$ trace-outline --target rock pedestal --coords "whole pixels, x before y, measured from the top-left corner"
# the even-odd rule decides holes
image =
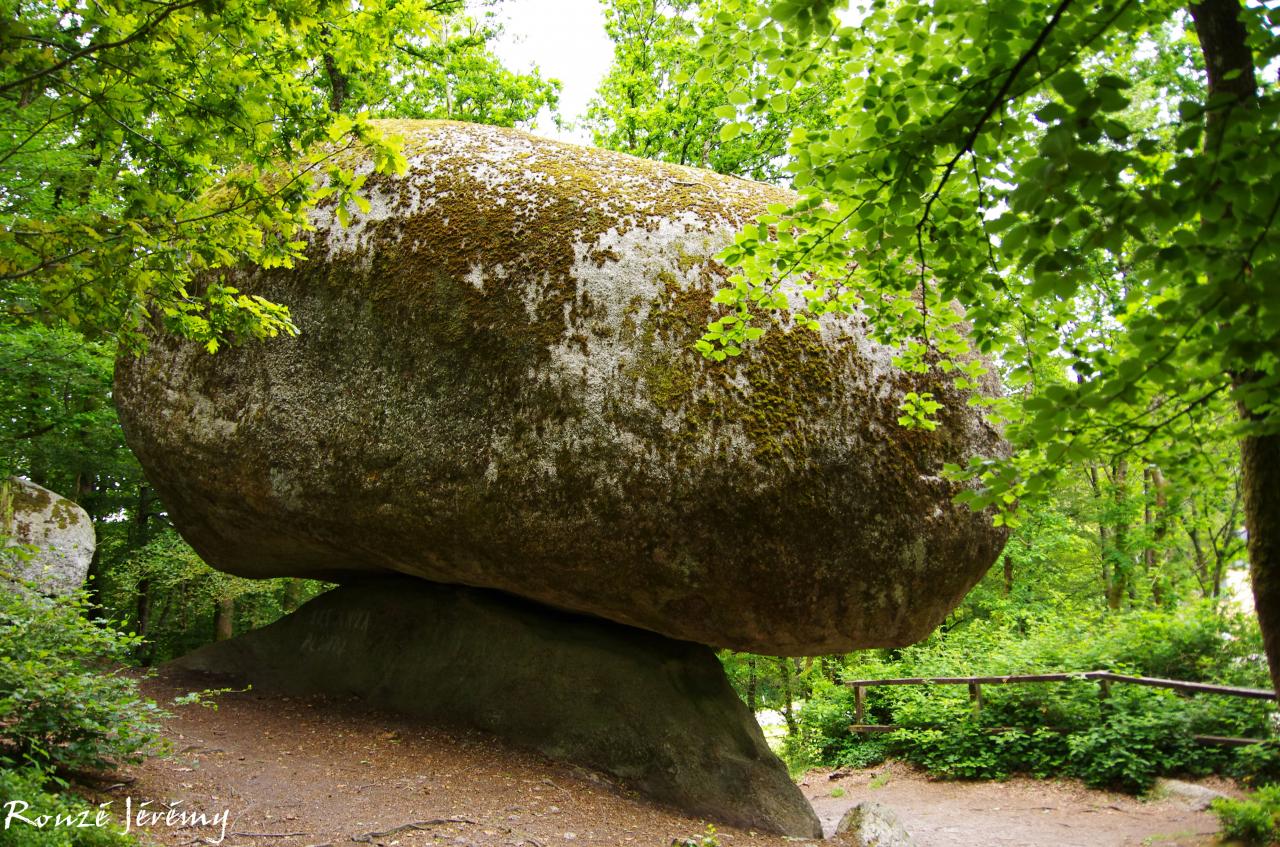
[[[406,577],[382,577],[356,582],[323,594],[269,627],[205,647],[175,662],[179,667],[233,676],[270,692],[358,697],[368,704],[430,719],[434,723],[482,730],[553,757],[601,771],[644,794],[717,821],[794,836],[821,838],[820,822],[778,758],[769,749],[754,718],[732,689],[710,649],[595,619],[546,609],[499,593],[437,585]]]

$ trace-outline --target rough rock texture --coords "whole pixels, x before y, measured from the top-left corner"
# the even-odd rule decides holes
[[[1169,778],[1158,778],[1150,792],[1153,797],[1172,798],[1182,801],[1195,810],[1202,811],[1210,808],[1213,800],[1229,796],[1222,792],[1207,786]]]
[[[915,847],[915,843],[903,826],[892,809],[874,801],[864,801],[849,809],[841,819],[836,828],[836,835],[845,835],[848,843],[853,847]]]
[[[710,299],[727,272],[712,259],[739,226],[792,195],[765,185],[472,124],[402,122],[411,170],[402,179],[372,175],[366,185],[373,208],[342,229],[328,208],[317,213],[307,261],[295,269],[231,275],[236,286],[290,305],[303,334],[209,355],[197,346],[157,337],[148,356],[118,362],[116,395],[127,437],[181,532],[209,563],[245,576],[334,575],[356,571],[396,571],[442,582],[492,588],[700,643],[775,654],[812,655],[913,642],[935,627],[996,558],[1005,538],[987,516],[950,503],[957,489],[941,477],[943,464],[1002,451],[1002,442],[956,390],[891,368],[891,351],[866,339],[860,318],[833,321],[823,334],[777,328],[748,356],[712,365],[690,349],[717,308]],[[903,393],[930,389],[947,403],[936,433],[896,425]]]
[[[298,694],[356,695],[368,703],[444,723],[485,730],[551,756],[605,772],[647,795],[726,823],[804,837],[821,837],[821,823],[779,759],[770,751],[754,718],[731,688],[715,655],[708,648],[592,618],[553,610],[502,594],[391,576],[359,581],[328,592],[269,627],[208,646],[173,663],[180,667],[233,675],[263,689]]]
[[[38,590],[47,594],[67,594],[80,588],[84,584],[96,545],[95,533],[90,516],[78,505],[39,485],[17,477],[11,477],[0,483],[0,531],[6,536],[5,545],[31,545],[39,549],[32,557],[9,568],[9,575],[23,581],[34,583]]]

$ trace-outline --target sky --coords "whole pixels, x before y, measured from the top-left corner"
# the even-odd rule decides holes
[[[581,117],[599,82],[607,72],[612,61],[613,47],[604,30],[604,15],[599,0],[505,0],[496,7],[496,17],[506,30],[493,45],[494,51],[511,70],[524,71],[536,63],[544,76],[562,81],[560,112],[564,121],[573,122]],[[545,110],[532,131],[539,135],[585,144],[591,144],[590,134],[582,130],[558,130]]]

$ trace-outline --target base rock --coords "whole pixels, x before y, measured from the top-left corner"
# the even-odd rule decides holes
[[[556,759],[596,769],[651,797],[724,823],[800,837],[821,838],[820,822],[779,759],[769,749],[753,716],[733,691],[711,649],[608,622],[549,609],[499,593],[435,584],[412,578],[390,576],[349,583],[315,599],[271,626],[205,647],[174,662],[177,667],[234,676],[269,692],[359,697],[369,705],[427,718],[439,724],[483,730]]]

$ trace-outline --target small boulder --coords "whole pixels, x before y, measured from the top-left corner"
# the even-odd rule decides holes
[[[1208,809],[1214,800],[1228,795],[1212,788],[1180,780],[1165,778],[1156,779],[1152,792],[1152,796],[1172,799],[1178,801],[1197,811],[1202,811]]]
[[[865,801],[849,809],[841,819],[836,829],[836,834],[846,836],[846,841],[853,847],[915,847],[915,843],[892,810],[879,802]]]
[[[34,584],[43,594],[64,595],[80,589],[85,582],[96,545],[94,528],[90,516],[75,503],[39,485],[18,477],[11,477],[0,484],[0,513],[5,547],[25,545],[36,548],[31,557],[18,556],[6,568],[5,577]]]

